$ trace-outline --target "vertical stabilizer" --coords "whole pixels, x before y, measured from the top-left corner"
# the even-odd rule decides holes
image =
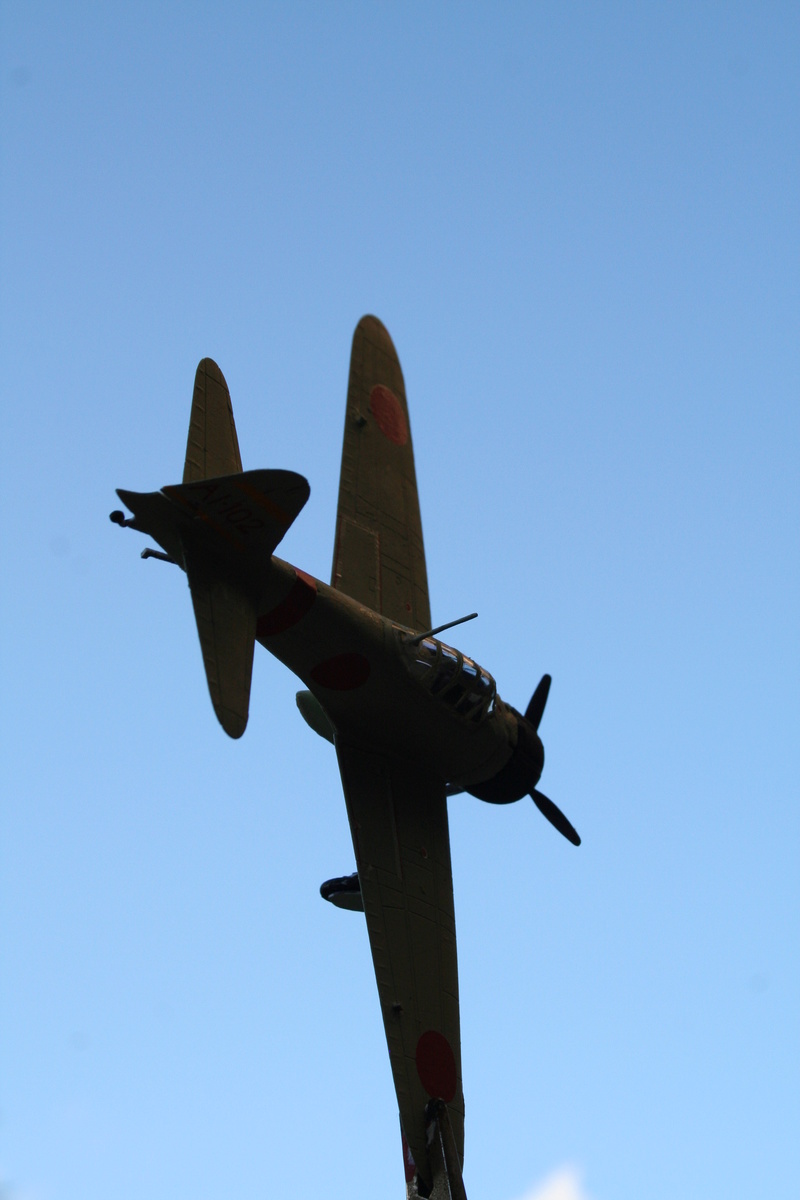
[[[221,370],[213,360],[205,358],[199,364],[196,372],[183,478],[183,483],[189,483],[208,478],[233,474],[243,471],[229,391]]]

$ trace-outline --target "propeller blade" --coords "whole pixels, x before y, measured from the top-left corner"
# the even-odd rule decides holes
[[[533,790],[530,794],[535,804],[544,817],[569,841],[576,846],[581,845],[581,838],[568,819],[553,801],[537,790]],[[549,676],[544,677],[549,680]]]
[[[534,731],[538,729],[546,705],[552,678],[549,674],[544,674],[534,692],[525,713],[525,718],[533,725]]]

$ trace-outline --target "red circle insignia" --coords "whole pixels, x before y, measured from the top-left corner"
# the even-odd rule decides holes
[[[376,385],[370,393],[369,406],[381,431],[390,441],[399,446],[403,446],[408,442],[409,434],[408,424],[401,402],[389,388],[383,385]]]
[[[295,573],[296,577],[292,587],[287,596],[273,609],[258,618],[256,636],[261,639],[286,631],[296,624],[309,611],[316,597],[316,580],[304,572],[296,569]]]
[[[452,1049],[446,1038],[439,1032],[431,1030],[422,1034],[417,1044],[416,1053],[416,1064],[418,1075],[428,1095],[449,1103],[455,1096],[457,1084],[457,1071],[455,1059]]]

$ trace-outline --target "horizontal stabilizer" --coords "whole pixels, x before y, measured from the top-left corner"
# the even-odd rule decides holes
[[[183,478],[184,483],[243,471],[229,391],[222,371],[212,359],[206,358],[199,363],[196,372]]]
[[[206,576],[200,564],[195,565],[190,555],[187,561],[187,572],[209,690],[215,712],[225,732],[232,738],[240,737],[247,726],[257,614],[255,602],[227,579]]]

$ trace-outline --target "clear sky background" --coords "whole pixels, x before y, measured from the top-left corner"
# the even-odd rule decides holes
[[[402,1197],[397,1113],[363,919],[322,902],[319,882],[354,867],[334,753],[299,718],[290,673],[259,649],[246,737],[229,742],[212,715],[184,575],[138,556],[144,539],[108,523],[116,485],[144,491],[180,480],[196,361],[212,355],[230,382],[245,467],[291,468],[309,477],[312,496],[279,553],[325,580],[330,570],[350,339],[363,312],[380,315],[397,343],[409,393],[434,621],[481,613],[454,641],[495,674],[502,695],[522,708],[544,670],[554,681],[542,730],[548,758],[542,783],[585,839],[575,851],[526,802],[502,810],[462,796],[449,805],[460,958],[468,1195],[474,1200],[719,1200],[796,1197],[800,1188],[800,974],[798,970],[798,258],[800,11],[795,3],[52,3],[5,1],[0,29],[2,105],[2,932],[1,1196],[6,1200],[213,1200],[223,1197]]]

